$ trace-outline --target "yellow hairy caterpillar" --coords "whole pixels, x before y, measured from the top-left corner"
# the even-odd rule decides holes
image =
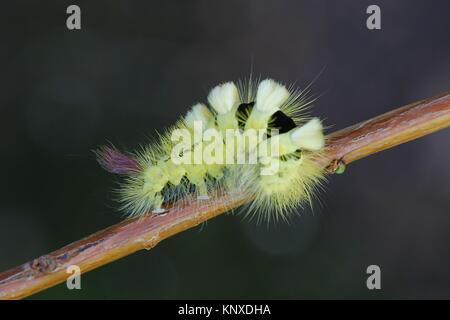
[[[144,146],[137,152],[125,154],[110,145],[97,151],[98,161],[107,171],[125,176],[118,193],[121,210],[131,217],[140,216],[151,212],[157,214],[165,212],[163,203],[184,199],[191,201],[206,201],[220,192],[245,194],[254,199],[250,205],[248,212],[269,220],[286,219],[289,210],[311,200],[314,190],[324,178],[324,172],[313,159],[320,156],[325,144],[322,124],[318,118],[308,118],[304,110],[310,103],[302,92],[287,88],[271,79],[260,81],[249,81],[242,83],[227,82],[213,88],[207,98],[207,104],[197,103],[175,125],[159,136],[157,142]]]

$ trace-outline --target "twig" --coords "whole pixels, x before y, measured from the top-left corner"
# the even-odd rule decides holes
[[[410,104],[399,108],[366,121],[357,124],[333,133],[328,136],[328,142],[327,159],[332,160],[341,160],[345,165],[375,153],[424,136],[445,128],[450,125],[450,91],[440,95]]]
[[[149,215],[139,219],[130,219],[105,229],[60,249],[0,274],[0,299],[17,299],[26,297],[62,282],[68,278],[66,271],[69,266],[77,265],[84,273],[143,249],[150,249],[163,240],[173,235],[190,228],[251,200],[238,193],[219,196],[211,201],[194,205],[174,204],[168,207],[167,214],[158,216]],[[405,106],[372,119],[333,133],[329,135],[325,158],[317,160],[332,173],[339,167],[377,152],[423,136],[450,126],[450,91],[441,95]]]

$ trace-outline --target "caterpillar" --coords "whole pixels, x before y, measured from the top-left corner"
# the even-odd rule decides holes
[[[131,218],[149,213],[158,214],[165,212],[164,203],[188,198],[192,201],[204,201],[215,197],[218,192],[225,193],[237,192],[248,195],[252,200],[246,213],[268,221],[281,219],[286,220],[293,208],[311,202],[314,192],[324,179],[323,169],[317,165],[314,159],[321,156],[325,143],[322,122],[317,118],[308,116],[306,111],[312,101],[307,99],[306,92],[287,87],[271,79],[259,80],[250,79],[246,81],[221,83],[210,91],[206,103],[197,103],[170,128],[160,134],[155,142],[149,143],[133,153],[123,153],[113,146],[105,146],[96,151],[98,161],[103,168],[110,172],[125,177],[117,191],[121,210]]]

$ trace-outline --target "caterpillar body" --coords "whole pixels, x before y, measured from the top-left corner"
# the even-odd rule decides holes
[[[157,141],[142,147],[136,152],[126,154],[109,145],[96,151],[99,163],[108,171],[125,177],[117,193],[122,211],[131,217],[164,212],[164,203],[188,198],[192,201],[204,201],[215,197],[218,192],[247,194],[253,200],[247,212],[268,220],[287,219],[291,209],[310,201],[315,190],[324,179],[324,172],[313,160],[321,155],[325,142],[322,124],[319,119],[308,117],[305,110],[311,102],[304,93],[285,86],[271,79],[261,81],[229,82],[218,85],[210,91],[206,104],[196,103],[175,125],[159,136]]]

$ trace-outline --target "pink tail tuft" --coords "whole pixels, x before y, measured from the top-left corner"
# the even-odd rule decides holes
[[[109,172],[112,173],[125,175],[130,174],[134,174],[140,171],[140,166],[138,162],[134,159],[129,156],[124,154],[117,149],[113,146],[105,146],[95,151],[97,156],[97,160],[102,167]]]

